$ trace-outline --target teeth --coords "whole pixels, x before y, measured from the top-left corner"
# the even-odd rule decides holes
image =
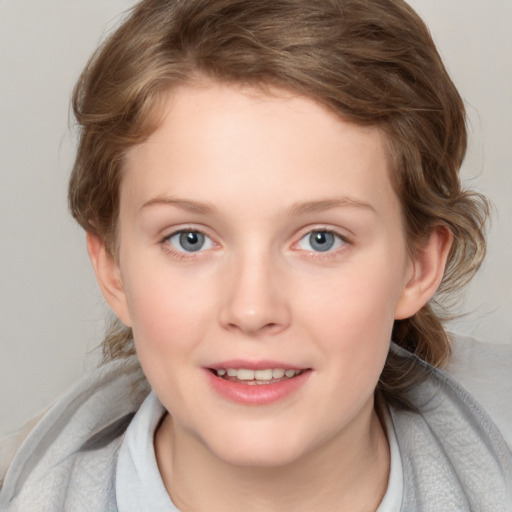
[[[268,370],[258,370],[254,372],[255,379],[258,380],[271,380],[273,376],[273,373],[271,369],[266,369]]]
[[[291,378],[301,373],[301,370],[295,370],[291,369],[285,370],[281,368],[258,370],[225,368],[221,368],[216,370],[217,375],[221,377],[227,376],[236,378],[242,381],[270,381],[274,379],[280,379],[284,377]]]
[[[283,369],[273,369],[272,372],[272,377],[276,379],[282,378],[285,374],[285,370]]]
[[[250,380],[254,380],[255,375],[255,371],[253,370],[244,369],[240,369],[238,370],[237,371],[237,375],[236,375],[239,380],[244,380],[248,381]]]

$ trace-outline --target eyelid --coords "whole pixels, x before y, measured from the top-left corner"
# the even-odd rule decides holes
[[[293,250],[302,252],[312,257],[319,259],[333,258],[348,248],[346,247],[355,244],[350,237],[340,230],[330,226],[320,225],[315,226],[309,226],[301,230],[296,238],[296,240],[292,245]],[[303,249],[297,245],[306,237],[315,232],[319,232],[328,233],[333,235],[341,240],[341,245],[333,249],[329,249],[325,251],[319,251]]]
[[[181,224],[183,225],[172,226],[161,230],[160,242],[164,242],[166,240],[179,233],[184,232],[193,232],[202,234],[212,239],[214,238],[209,229],[202,226],[191,224]]]
[[[220,246],[211,235],[204,229],[200,227],[188,225],[176,227],[160,238],[159,243],[165,251],[178,259],[183,259],[198,258],[202,257],[204,253],[208,252],[210,249]],[[170,241],[173,237],[182,233],[186,233],[188,232],[201,234],[210,241],[210,247],[205,249],[201,248],[196,251],[189,251],[177,249],[171,245]]]
[[[340,228],[336,228],[328,225],[320,225],[314,225],[303,228],[299,231],[296,237],[299,240],[305,237],[305,236],[314,232],[323,232],[332,234],[338,237],[342,240],[347,243],[353,243],[350,235],[345,232],[348,230],[344,230]]]

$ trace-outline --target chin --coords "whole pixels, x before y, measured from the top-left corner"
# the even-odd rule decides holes
[[[270,451],[263,453],[259,450],[246,450],[242,447],[237,447],[237,449],[228,452],[218,454],[223,461],[228,464],[233,466],[251,468],[277,468],[287,466],[299,460],[303,454],[298,454],[295,450],[274,452]]]
[[[273,468],[282,467],[291,464],[300,459],[306,454],[308,444],[304,440],[294,439],[288,435],[284,437],[281,433],[274,432],[266,435],[261,432],[251,435],[250,431],[246,431],[244,436],[236,435],[222,436],[221,442],[214,442],[210,444],[209,449],[220,459],[226,463],[235,466],[243,467],[266,468]],[[229,445],[224,441],[229,438]]]

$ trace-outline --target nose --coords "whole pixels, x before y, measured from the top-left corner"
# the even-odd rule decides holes
[[[233,331],[238,331],[252,337],[264,334],[276,334],[286,329],[290,325],[291,313],[282,270],[278,266],[271,258],[258,255],[253,255],[238,260],[230,269],[223,284],[224,290],[224,299],[219,312],[219,321],[224,328]]]

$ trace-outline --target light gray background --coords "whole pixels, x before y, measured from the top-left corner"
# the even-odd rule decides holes
[[[120,13],[134,3],[129,0],[0,0],[0,391],[0,435],[9,432],[51,403],[96,364],[99,352],[93,349],[101,342],[106,311],[87,258],[83,234],[67,214],[66,187],[73,156],[73,132],[68,128],[69,97],[78,74],[98,42],[118,21]],[[512,343],[512,240],[510,224],[512,220],[512,49],[512,0],[411,0],[411,4],[428,23],[442,55],[467,105],[470,123],[470,150],[464,166],[465,180],[492,199],[497,209],[489,239],[489,255],[485,266],[467,291],[461,309],[469,314],[455,322],[452,330],[493,342]]]

